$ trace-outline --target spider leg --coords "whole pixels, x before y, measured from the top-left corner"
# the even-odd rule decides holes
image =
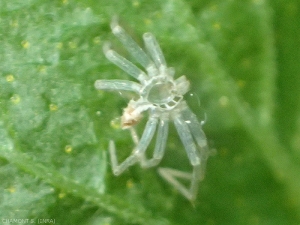
[[[118,90],[131,91],[137,93],[140,91],[142,86],[139,84],[138,83],[126,80],[96,80],[95,84],[94,85],[96,89],[101,90]]]
[[[154,64],[148,56],[142,49],[125,31],[118,23],[117,19],[114,19],[111,23],[111,28],[113,33],[121,42],[130,54],[146,69],[150,76],[153,76],[157,74],[157,69]]]
[[[131,127],[129,128],[132,139],[135,145],[137,146],[139,142],[139,138],[135,129],[133,128],[135,127]]]
[[[182,117],[181,114],[174,119],[174,123],[180,138],[186,150],[190,163],[194,166],[200,164],[200,158],[195,144],[191,133],[189,128],[186,122]]]
[[[160,68],[161,66],[165,68],[167,68],[165,58],[159,45],[156,39],[153,34],[148,32],[143,35],[143,37],[146,47],[154,62],[157,68]]]
[[[193,201],[197,198],[196,197],[198,190],[199,178],[198,180],[200,169],[200,165],[195,165],[197,166],[193,166],[193,172],[191,173],[183,172],[175,169],[169,168],[159,168],[158,171],[160,175],[185,197],[190,200]],[[190,188],[188,188],[178,181],[177,178],[179,178],[191,181]]]
[[[130,156],[125,159],[122,163],[118,165],[117,154],[116,155],[115,145],[113,141],[110,141],[109,145],[109,149],[112,167],[113,172],[115,175],[119,175],[124,172],[127,168],[139,161],[141,161],[149,144],[153,137],[157,126],[158,118],[153,116],[151,116],[146,125],[145,129],[141,138]]]
[[[198,175],[203,179],[204,178],[204,174],[206,167],[206,163],[208,158],[212,153],[209,149],[207,143],[206,135],[202,129],[202,125],[201,124],[198,120],[195,114],[187,107],[186,108],[182,114],[196,142],[199,147],[198,149],[200,154],[201,164],[200,162],[201,168],[201,174]]]
[[[133,154],[128,157],[119,165],[118,164],[117,156],[115,148],[115,144],[114,141],[110,140],[109,145],[109,150],[111,161],[112,168],[114,175],[118,176],[119,175],[130,166],[136,163],[138,159],[136,156],[136,155]]]
[[[178,93],[181,95],[182,95],[186,94],[189,90],[190,83],[186,78],[185,76],[181,76],[175,80],[175,85],[176,83]]]
[[[160,47],[160,46],[155,37],[153,34],[148,32],[143,35],[144,42],[147,49],[157,68],[159,69],[160,73],[156,74],[166,73],[172,77],[174,76],[175,72],[174,68],[170,67],[169,69],[167,66],[164,55]]]
[[[194,142],[193,137],[187,124],[180,114],[174,119],[174,123],[181,140],[186,150],[189,160],[193,167],[193,171],[192,174],[187,173],[171,169],[164,168],[160,168],[159,171],[160,175],[168,181],[176,189],[189,200],[194,201],[196,197],[198,190],[198,186],[199,182],[202,178],[201,174],[203,173],[201,165],[201,160],[199,157],[196,146]],[[191,181],[189,189],[186,187],[175,178],[182,178],[187,179]]]
[[[144,154],[141,162],[141,166],[144,168],[146,168],[153,167],[159,164],[163,157],[165,151],[167,138],[168,136],[168,126],[169,122],[168,119],[161,119],[158,127],[158,131],[156,137],[156,142],[154,151],[153,156],[151,159],[146,159],[145,155]]]
[[[140,69],[132,63],[125,58],[123,57],[113,50],[111,50],[109,44],[105,44],[103,47],[103,50],[106,57],[109,60],[120,68],[127,73],[141,82],[142,82],[148,78],[146,74]]]

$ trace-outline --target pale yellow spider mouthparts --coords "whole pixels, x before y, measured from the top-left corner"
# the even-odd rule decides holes
[[[139,99],[130,101],[128,105],[124,110],[121,121],[122,129],[130,129],[132,137],[135,147],[131,155],[120,164],[118,164],[117,156],[114,141],[109,141],[109,150],[112,168],[114,174],[119,175],[135,163],[139,163],[144,169],[158,165],[162,159],[165,151],[168,133],[169,121],[173,121],[179,136],[184,146],[193,169],[192,174],[168,168],[158,168],[159,174],[172,185],[183,195],[188,199],[192,201],[196,199],[198,188],[198,184],[204,177],[206,163],[209,153],[206,137],[202,129],[201,124],[183,99],[183,95],[187,93],[189,89],[189,82],[184,75],[174,80],[175,70],[172,68],[168,68],[163,54],[158,43],[155,38],[151,33],[145,33],[143,37],[147,52],[143,51],[114,19],[111,25],[113,34],[121,41],[124,46],[140,65],[145,68],[145,72],[129,61],[118,54],[107,45],[103,47],[105,55],[110,61],[139,81],[139,83],[126,80],[96,80],[95,85],[96,89],[102,90],[129,91],[135,92],[139,95]],[[133,126],[137,124],[140,120],[144,111],[149,111],[149,119],[140,140],[138,137]],[[155,147],[152,159],[146,159],[145,152],[156,131],[157,131]],[[178,178],[190,180],[190,187],[186,187],[176,179]]]

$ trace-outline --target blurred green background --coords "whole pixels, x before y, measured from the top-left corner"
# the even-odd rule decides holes
[[[0,224],[12,223],[16,219],[20,219],[19,224],[24,224],[26,219],[39,223],[103,225],[122,224],[197,224],[217,225],[238,224],[265,225],[300,224],[300,75],[300,9],[298,0],[211,0],[167,0],[163,1],[129,0],[0,0],[0,187]],[[130,58],[128,54],[111,33],[109,24],[113,15],[118,15],[127,31],[142,45],[141,37],[143,33],[149,31],[155,34],[164,52],[168,64],[176,69],[176,76],[185,75],[191,82],[191,91],[186,96],[186,100],[201,121],[207,116],[204,127],[211,149],[215,149],[217,153],[209,159],[205,181],[201,183],[197,200],[193,206],[162,179],[155,169],[143,170],[138,166],[134,166],[117,178],[112,175],[107,155],[108,140],[112,139],[116,141],[119,159],[123,159],[130,154],[133,144],[127,131],[122,131],[114,122],[133,95],[129,93],[97,92],[93,86],[96,79],[132,79],[106,59],[102,52],[102,44],[109,39],[120,54]],[[191,171],[185,152],[173,126],[171,126],[166,154],[161,166]],[[147,117],[146,113],[144,119],[136,128],[142,133]]]

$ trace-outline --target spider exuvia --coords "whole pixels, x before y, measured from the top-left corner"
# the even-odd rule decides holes
[[[135,144],[132,154],[120,164],[118,164],[114,141],[109,141],[109,150],[112,168],[114,175],[120,175],[129,167],[136,163],[140,163],[141,167],[146,168],[152,167],[158,165],[162,159],[165,151],[168,133],[169,121],[173,121],[193,169],[192,173],[184,172],[168,168],[159,168],[158,171],[161,176],[190,201],[195,201],[198,189],[198,184],[204,177],[206,163],[209,153],[206,137],[202,129],[201,124],[183,99],[183,95],[188,92],[190,83],[184,75],[174,80],[175,72],[173,68],[167,67],[164,56],[157,41],[151,33],[145,33],[143,37],[147,53],[140,48],[137,44],[124,30],[118,23],[117,20],[112,20],[111,27],[113,33],[122,43],[128,51],[134,58],[145,70],[145,72],[126,59],[121,56],[110,48],[108,44],[103,47],[105,55],[110,61],[139,81],[139,83],[126,80],[96,80],[95,85],[96,89],[118,91],[122,90],[134,92],[140,97],[135,100],[130,100],[128,105],[124,110],[121,120],[121,125],[123,129],[129,129],[133,140]],[[145,129],[140,139],[135,132],[134,127],[140,120],[144,111],[149,111],[149,120],[147,121]],[[157,130],[155,147],[152,159],[146,159],[145,152]],[[188,187],[179,182],[177,178],[186,179],[190,181],[190,186]]]

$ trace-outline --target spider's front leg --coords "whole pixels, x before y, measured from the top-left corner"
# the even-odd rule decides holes
[[[151,116],[146,125],[145,129],[141,138],[135,147],[131,155],[122,162],[122,163],[118,165],[117,155],[116,152],[115,145],[113,141],[110,141],[109,145],[109,149],[112,167],[113,172],[115,175],[119,175],[124,172],[127,168],[136,163],[140,161],[142,165],[145,159],[144,156],[146,150],[155,133],[158,121],[158,118],[155,116]]]

